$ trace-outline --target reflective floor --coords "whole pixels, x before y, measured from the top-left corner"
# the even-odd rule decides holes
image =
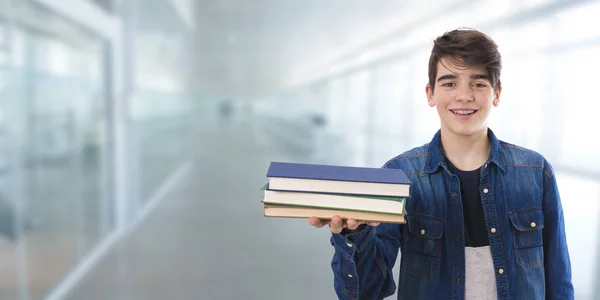
[[[265,181],[264,174],[271,159],[311,159],[297,154],[289,154],[259,142],[261,132],[254,131],[251,121],[241,121],[236,123],[206,124],[186,146],[194,150],[193,167],[184,180],[180,181],[133,234],[113,249],[70,295],[69,299],[335,299],[330,264],[333,249],[329,244],[327,230],[315,230],[304,220],[264,219],[260,201],[262,196],[260,189]]]

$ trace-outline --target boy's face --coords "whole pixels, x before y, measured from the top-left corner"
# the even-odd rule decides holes
[[[426,89],[428,104],[432,107],[437,105],[437,110],[440,117],[442,130],[458,135],[468,136],[485,130],[487,133],[487,120],[492,106],[498,106],[501,87],[497,87],[495,91],[484,67],[480,66],[463,66],[452,64],[452,60],[447,60],[443,58],[438,63],[434,90],[428,83]]]

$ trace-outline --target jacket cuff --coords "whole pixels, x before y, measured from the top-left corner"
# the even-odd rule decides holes
[[[365,246],[375,238],[376,227],[371,226],[367,225],[362,229],[355,232],[344,234],[345,233],[336,234],[332,234],[331,240],[331,244],[337,249],[338,249],[348,256],[353,256],[354,252],[361,252]]]

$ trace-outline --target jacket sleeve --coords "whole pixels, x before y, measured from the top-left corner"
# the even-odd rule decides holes
[[[378,300],[393,295],[396,289],[392,269],[396,261],[402,238],[401,233],[403,225],[383,223],[375,227],[368,226],[357,232],[349,234],[332,234],[331,243],[336,250],[331,264],[334,276],[334,288],[339,299],[349,300],[353,299]]]
[[[571,266],[566,237],[563,211],[559,192],[554,172],[551,165],[545,161],[544,172],[544,185],[543,200],[544,222],[543,236],[544,240],[544,255],[546,286],[546,300],[563,299],[567,300],[574,299],[574,288],[572,284]]]

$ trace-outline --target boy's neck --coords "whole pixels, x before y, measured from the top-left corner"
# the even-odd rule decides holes
[[[454,134],[451,132],[442,128],[441,135],[441,141],[445,157],[458,169],[465,171],[475,170],[481,167],[488,159],[491,147],[487,133],[487,129],[480,131],[468,136]]]

